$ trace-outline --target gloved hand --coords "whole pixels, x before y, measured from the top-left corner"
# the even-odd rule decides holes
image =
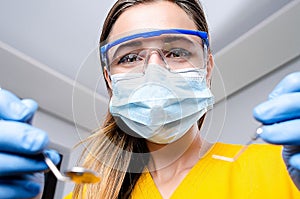
[[[263,132],[259,135],[264,141],[275,144],[279,144],[284,145],[283,153],[282,154],[288,170],[291,177],[299,190],[300,188],[300,72],[295,72],[285,77],[274,89],[269,96],[269,100],[255,107],[254,112],[254,117],[259,121],[265,125],[262,128]]]
[[[44,151],[48,143],[48,137],[45,132],[28,124],[31,120],[35,111],[37,110],[37,103],[32,100],[21,100],[11,93],[3,89],[0,89],[0,199],[17,198],[32,198],[39,194],[43,187],[43,185],[37,172],[43,171],[48,168],[43,159],[41,152]],[[60,159],[58,154],[54,151],[47,150],[47,153],[54,163],[58,163]]]

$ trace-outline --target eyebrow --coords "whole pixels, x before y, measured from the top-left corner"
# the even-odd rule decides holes
[[[167,43],[169,43],[175,41],[182,40],[187,42],[188,43],[194,44],[193,43],[191,40],[184,37],[174,36],[168,36],[170,37],[165,37],[163,41]]]
[[[129,42],[128,42],[119,46],[115,51],[112,57],[115,58],[115,55],[120,51],[125,48],[130,47],[134,47],[141,46],[142,44],[142,42],[140,41],[131,41]]]

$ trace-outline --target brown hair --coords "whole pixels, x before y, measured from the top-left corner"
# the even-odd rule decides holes
[[[83,195],[89,199],[98,198],[112,199],[119,198],[128,198],[140,175],[147,164],[149,159],[148,150],[146,143],[144,139],[135,137],[125,133],[118,127],[115,120],[109,112],[108,113],[102,127],[86,140],[88,144],[83,154],[84,161],[83,166],[99,172],[101,178],[101,182],[93,185],[76,185],[73,194],[73,198],[79,198]],[[136,5],[156,2],[162,0],[118,0],[111,9],[105,20],[100,40],[100,44],[107,39],[115,22],[121,14],[129,8]],[[176,4],[183,9],[194,22],[199,30],[208,32],[208,27],[203,9],[199,1],[197,0],[166,0]],[[204,116],[198,121],[199,129],[203,121]],[[106,81],[108,90],[111,96],[111,92]],[[133,153],[142,155],[132,155]]]

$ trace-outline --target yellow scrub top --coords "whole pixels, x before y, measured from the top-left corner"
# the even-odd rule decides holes
[[[300,199],[300,193],[291,180],[281,156],[282,147],[263,144],[256,144],[252,145],[234,162],[228,162],[212,158],[213,153],[224,156],[233,157],[242,146],[236,145],[217,143],[213,147],[190,171],[177,188],[172,195],[171,199],[193,198],[240,199]],[[132,198],[143,199],[158,199],[162,198],[149,172],[144,172],[138,181],[132,193]]]
[[[281,156],[282,147],[278,146],[262,144],[256,144],[250,145],[248,149],[234,162],[228,162],[212,158],[213,154],[233,157],[239,150],[243,146],[220,143],[216,143],[205,156],[200,159],[183,180],[171,196],[171,199],[194,198],[233,199],[300,199],[300,193],[290,178]],[[150,173],[146,171],[139,179],[131,195],[131,199],[161,199],[162,197],[153,180]],[[65,199],[71,199],[70,193]]]

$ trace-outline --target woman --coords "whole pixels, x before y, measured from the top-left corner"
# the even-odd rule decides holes
[[[72,197],[77,198],[83,194],[87,198],[194,198],[207,197],[214,198],[279,198],[300,197],[299,193],[290,180],[280,156],[280,148],[268,146],[252,146],[236,163],[228,163],[218,160],[212,159],[212,154],[220,153],[232,156],[241,147],[218,143],[213,146],[201,138],[199,132],[205,117],[205,113],[212,106],[213,98],[209,90],[212,70],[214,64],[208,41],[208,27],[203,10],[197,0],[180,1],[134,0],[119,0],[115,4],[108,15],[104,24],[100,42],[100,50],[103,69],[108,91],[111,97],[110,108],[102,128],[88,139],[90,144],[84,155],[85,159],[82,166],[99,171],[101,178],[101,182],[94,185],[76,185]],[[171,116],[167,114],[175,114],[173,104],[178,105],[180,111],[179,116]],[[255,157],[259,149],[261,157]],[[278,168],[284,171],[278,174]],[[187,92],[182,92],[181,85]],[[172,101],[176,94],[176,102]],[[258,161],[255,166],[252,161]]]
[[[204,14],[197,0],[180,1],[144,0],[121,0],[116,2],[106,19],[100,41],[100,51],[105,80],[111,97],[109,111],[102,127],[87,140],[89,144],[83,156],[83,166],[97,171],[101,177],[100,183],[92,185],[76,185],[73,194],[74,198],[136,198],[290,198],[300,198],[299,192],[296,187],[300,188],[300,142],[299,137],[300,119],[300,73],[293,73],[282,80],[269,95],[271,99],[254,108],[254,117],[264,125],[260,137],[268,142],[283,145],[283,161],[281,157],[281,147],[266,145],[252,145],[233,163],[211,158],[214,153],[231,157],[242,147],[234,145],[220,143],[210,144],[200,137],[199,133],[207,110],[211,108],[214,99],[209,89],[213,60],[209,47],[208,30]],[[36,101],[25,99],[21,100],[9,91],[0,88],[0,198],[33,198],[39,193],[43,186],[37,173],[48,169],[41,155],[43,150],[56,165],[59,161],[59,155],[54,151],[46,151],[49,140],[45,132],[28,124],[38,107]]]

